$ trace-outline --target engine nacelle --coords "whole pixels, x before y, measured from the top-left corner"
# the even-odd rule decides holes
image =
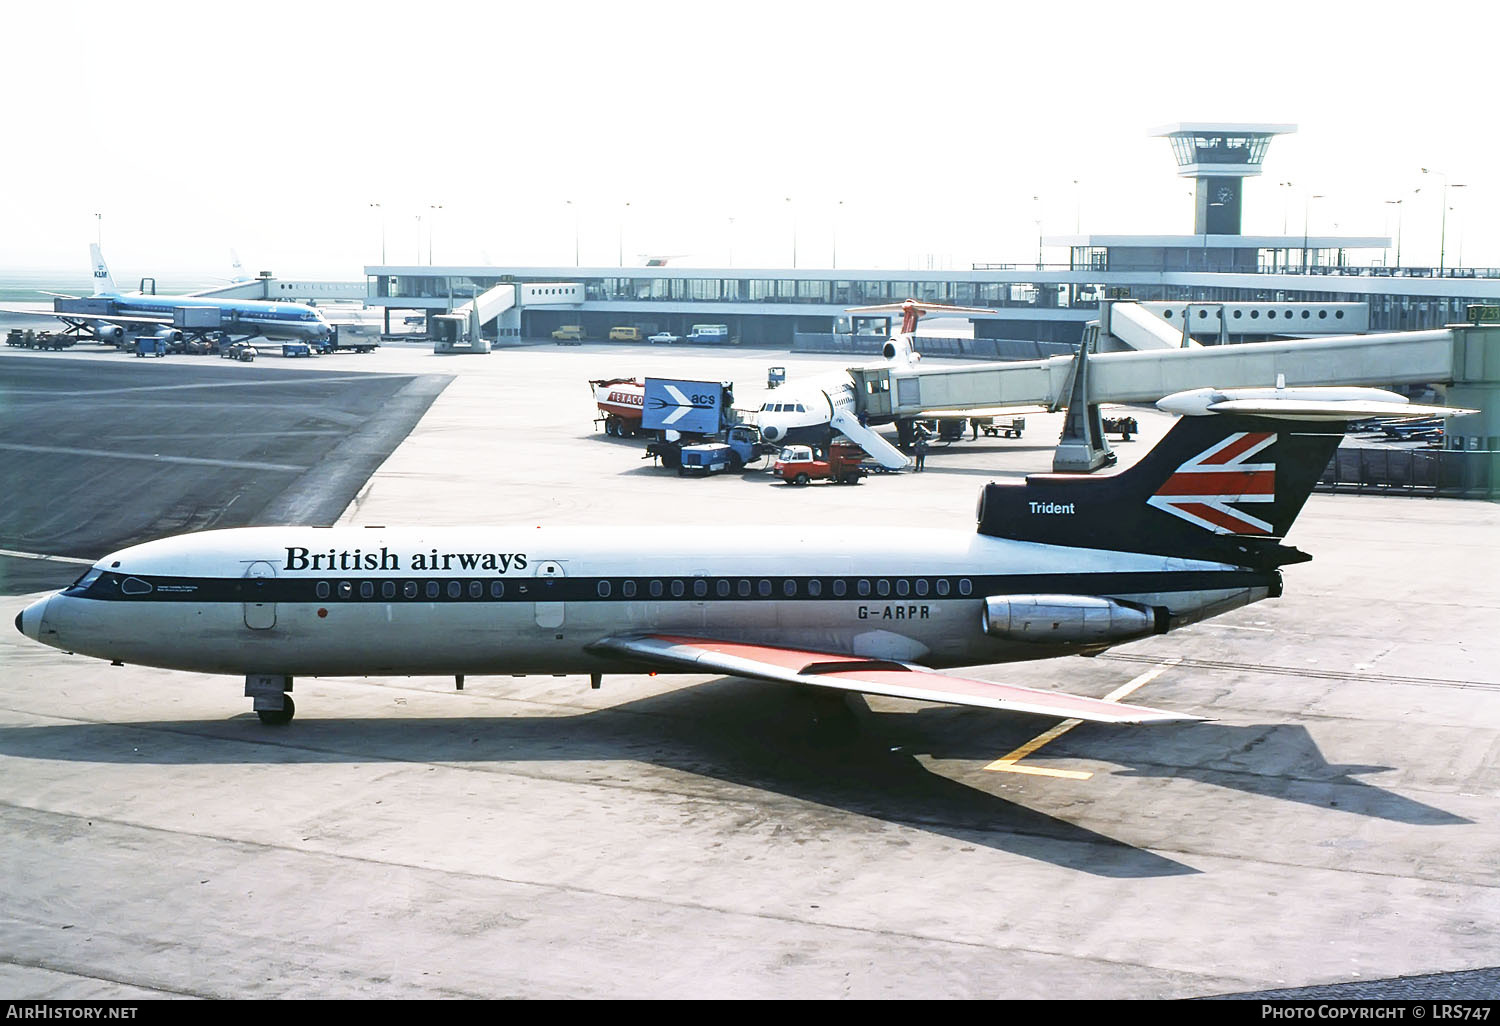
[[[183,332],[178,329],[170,327],[160,327],[153,336],[167,343],[174,343],[182,341],[183,337]]]
[[[1091,644],[1119,642],[1166,630],[1166,614],[1151,608],[1100,597],[1072,595],[1010,595],[987,597],[982,614],[981,625],[986,634],[1011,641],[1051,644]]]
[[[882,356],[887,360],[905,366],[909,366],[916,362],[920,357],[914,350],[910,336],[901,334],[892,337],[885,343],[882,349]]]
[[[124,328],[118,325],[97,325],[94,330],[95,336],[99,341],[110,344],[117,344],[123,340],[125,334]]]

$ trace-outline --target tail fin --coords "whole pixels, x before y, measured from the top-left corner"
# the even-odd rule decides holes
[[[979,533],[1018,540],[1215,560],[1265,569],[1311,558],[1280,543],[1340,444],[1345,423],[1223,414],[1184,416],[1141,461],[1121,472],[1095,477],[1053,474],[1028,476],[1025,483],[990,483],[982,492],[979,515]]]
[[[231,281],[235,283],[251,281],[250,277],[246,274],[240,259],[235,249],[231,248],[230,250],[232,273]]]
[[[118,294],[119,290],[114,281],[105,262],[101,248],[98,243],[90,244],[90,250],[93,267],[93,276],[94,282],[93,295]]]

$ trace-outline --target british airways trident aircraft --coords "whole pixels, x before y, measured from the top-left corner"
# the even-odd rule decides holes
[[[1281,567],[1311,558],[1281,543],[1353,418],[1434,413],[1378,389],[1275,389],[1179,392],[1158,404],[1183,416],[1151,452],[1125,471],[1106,476],[1039,475],[983,488],[976,531],[825,528],[466,528],[428,529],[264,527],[205,532],[144,543],[104,557],[69,587],[27,606],[15,619],[23,635],[69,653],[179,670],[241,676],[263,723],[291,721],[293,679],[305,675],[425,675],[590,674],[660,672],[709,673],[1107,723],[1153,723],[1198,718],[1093,698],[939,673],[941,668],[1089,653],[1181,627],[1282,593]]]

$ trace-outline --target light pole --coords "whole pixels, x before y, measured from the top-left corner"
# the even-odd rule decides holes
[[[1450,185],[1446,173],[1426,168],[1421,169],[1423,174],[1435,174],[1442,178],[1443,183],[1441,221],[1439,277],[1445,276],[1445,268],[1446,214],[1448,209],[1447,194]],[[1453,183],[1450,188],[1464,188],[1467,184],[1459,183]]]
[[[387,263],[386,252],[386,227],[382,204],[380,203],[370,203],[368,207],[381,211],[379,215],[381,224],[381,238],[382,242],[381,257],[381,262],[383,266]]]
[[[1040,214],[1040,199],[1039,195],[1033,195],[1033,203],[1036,204],[1034,210],[1035,216],[1034,221],[1038,234],[1038,247],[1036,265],[1036,270],[1041,270],[1043,257],[1042,232],[1042,222]]]
[[[1081,199],[1080,182],[1077,178],[1071,181],[1074,187],[1075,199],[1075,235],[1081,234]]]
[[[735,217],[728,217],[728,258],[727,265],[732,268],[733,266],[733,248],[734,238],[733,233],[734,229]]]
[[[1309,266],[1309,225],[1310,205],[1311,201],[1326,198],[1324,194],[1314,194],[1306,197],[1304,205],[1304,241],[1302,251],[1302,273],[1306,274],[1310,273]]]
[[[96,222],[96,243],[102,251],[102,213],[95,212]]]
[[[429,210],[434,212],[429,217],[429,225],[428,229],[429,243],[429,267],[433,262],[432,255],[433,235],[435,226],[436,214],[435,212],[442,209],[442,205],[429,205]]]
[[[831,262],[833,270],[837,268],[837,235],[839,220],[839,215],[844,204],[844,201],[838,199],[834,214],[834,218],[832,232],[832,258]]]
[[[1392,201],[1384,201],[1386,205],[1395,205],[1398,209],[1398,222],[1396,254],[1396,261],[1395,268],[1399,270],[1401,263],[1401,241],[1402,225],[1404,209],[1404,197],[1400,199]]]
[[[1288,233],[1288,217],[1290,190],[1294,187],[1294,183],[1289,181],[1278,182],[1278,187],[1287,190],[1283,195],[1283,228],[1282,233],[1284,237]]]
[[[580,238],[578,206],[569,198],[564,204],[573,209],[575,224],[575,267],[581,266],[580,259],[579,236]]]
[[[791,197],[786,197],[785,201],[791,213],[792,233],[792,269],[797,269],[797,218],[796,209]]]
[[[415,215],[416,227],[416,251],[415,264],[420,267],[420,250],[422,214]]]
[[[628,214],[631,203],[627,201],[624,204],[621,216],[618,238],[618,266],[623,268],[623,227],[625,218]]]

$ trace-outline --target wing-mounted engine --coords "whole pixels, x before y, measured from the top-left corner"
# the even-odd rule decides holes
[[[93,331],[95,337],[98,341],[110,344],[117,344],[124,340],[125,332],[122,326],[110,324],[101,324],[94,326]]]
[[[181,342],[184,336],[182,330],[172,327],[164,326],[154,331],[154,336],[169,344]]]

